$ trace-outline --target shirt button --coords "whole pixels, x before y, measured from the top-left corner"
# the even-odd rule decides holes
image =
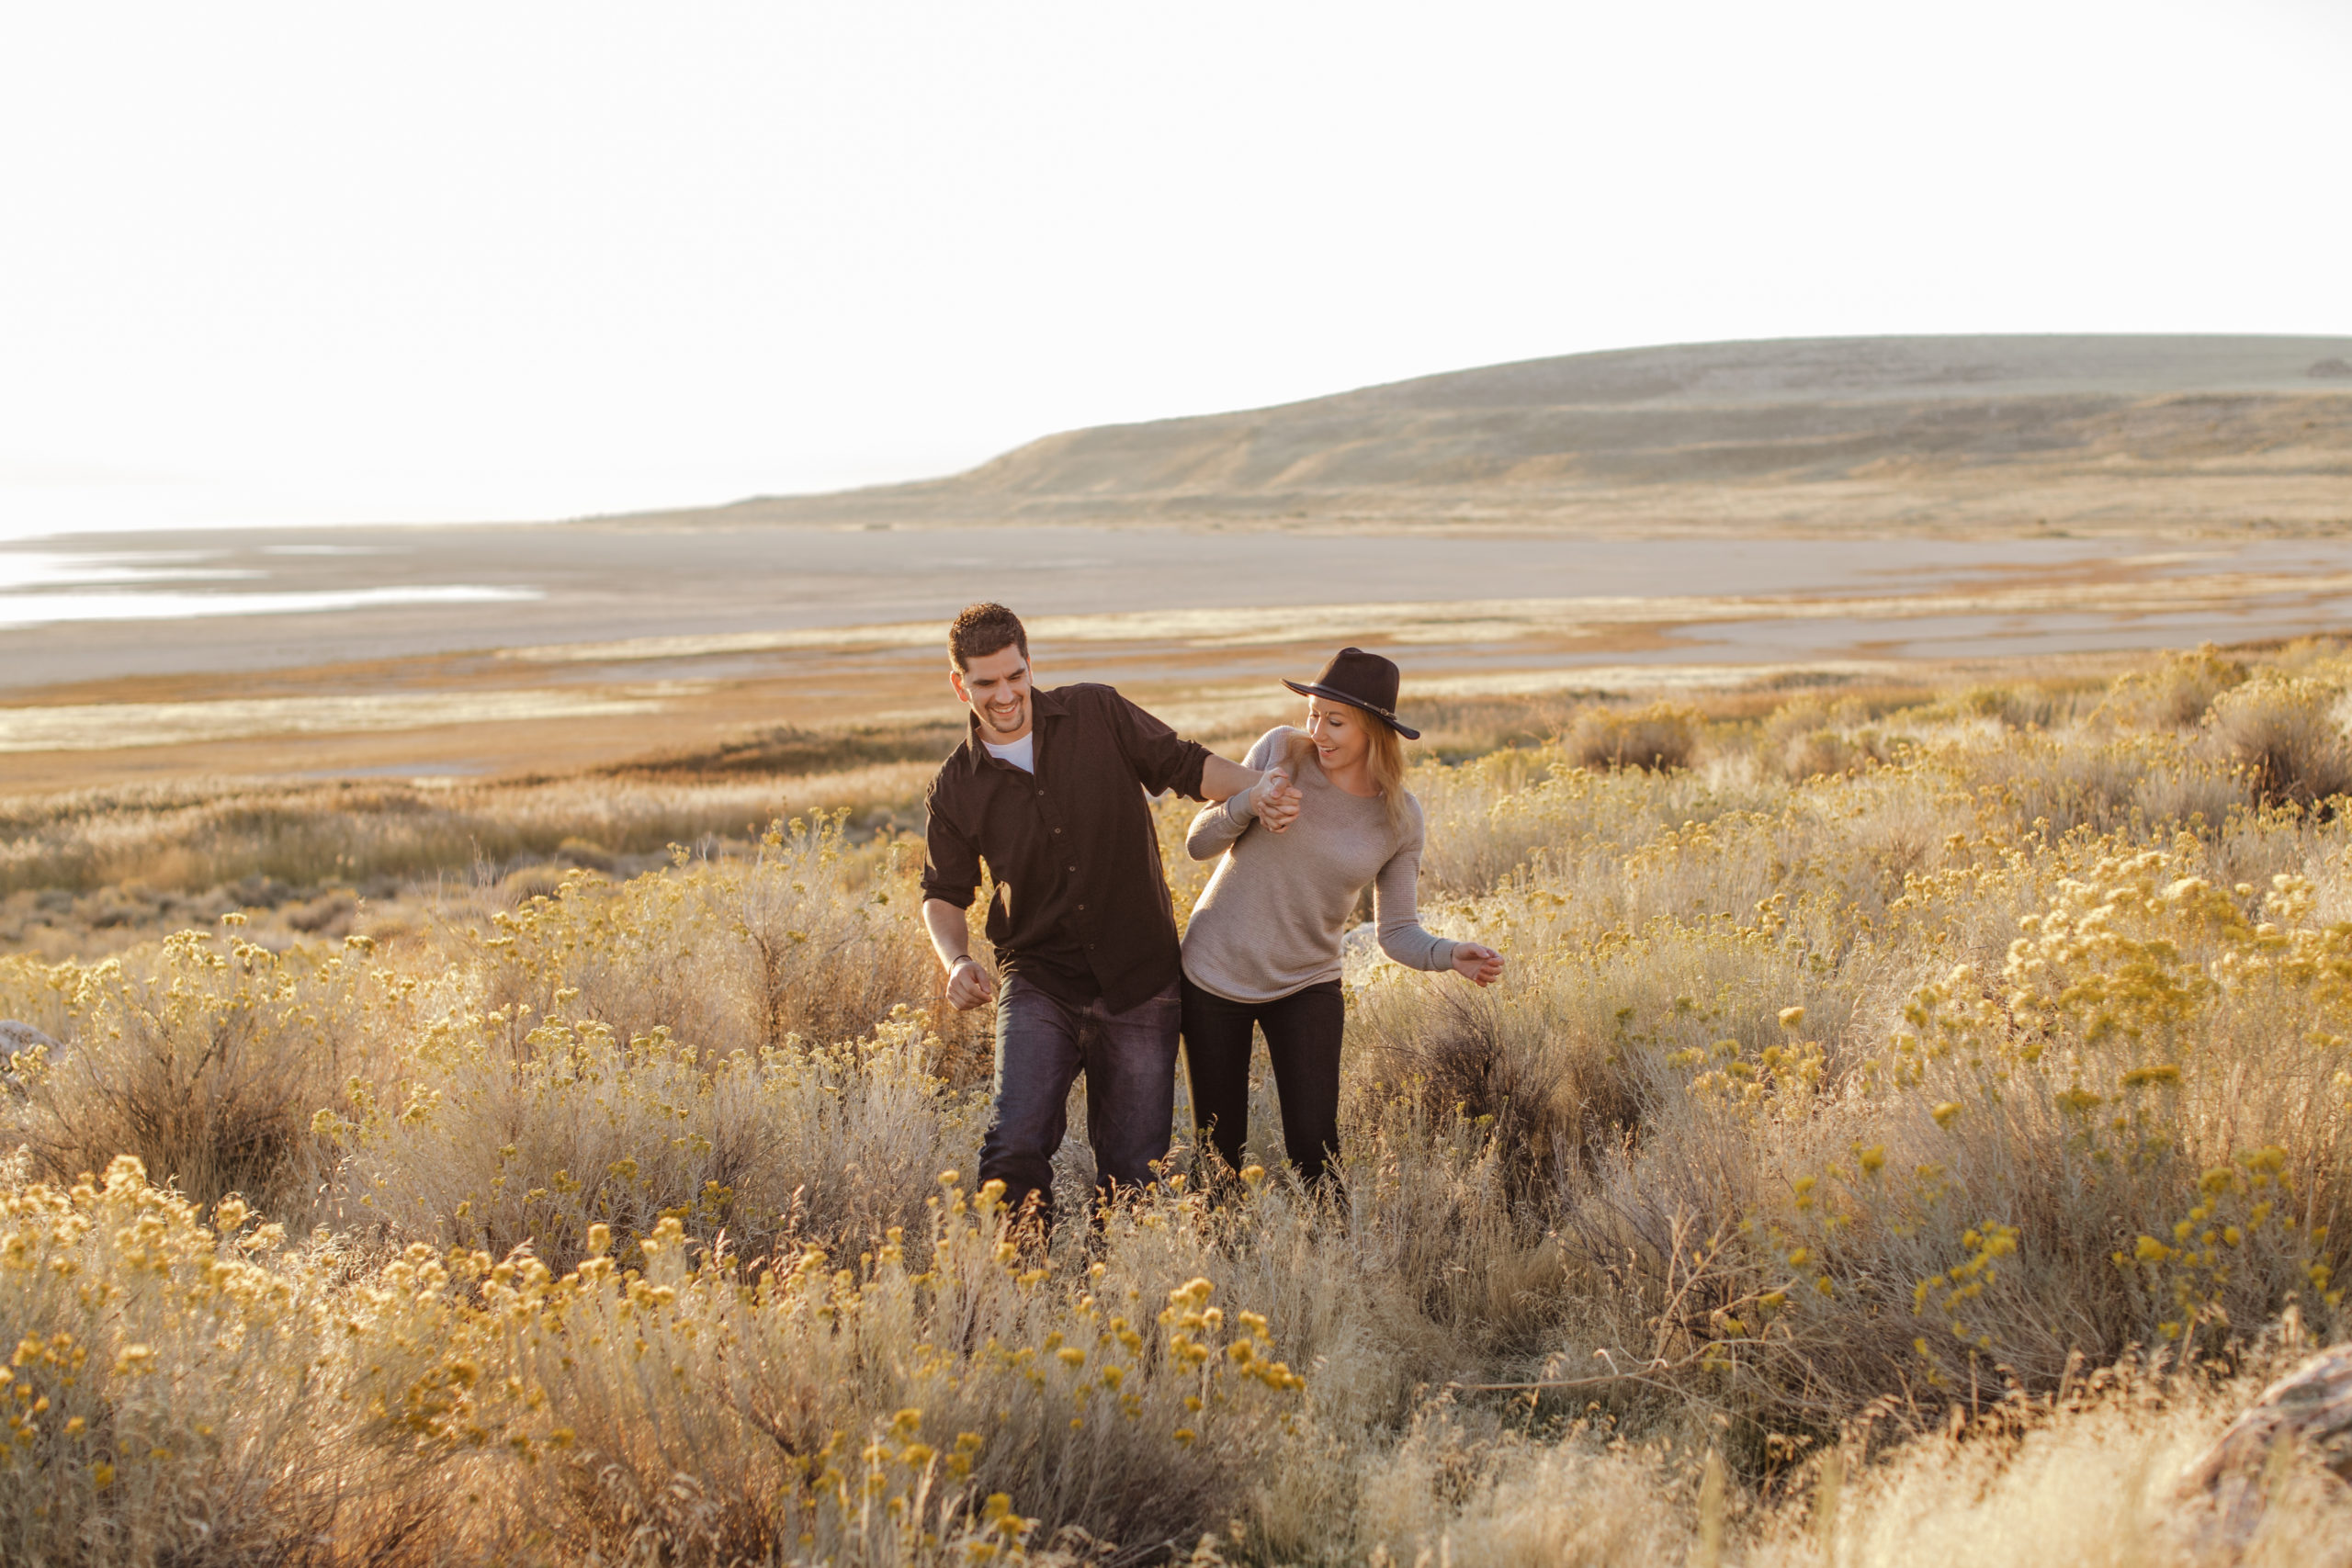
[[[1079,869],[1076,864],[1072,864],[1068,868],[1070,873],[1076,873]]]
[[[1087,906],[1083,903],[1077,904],[1078,910],[1082,911],[1086,909]]]

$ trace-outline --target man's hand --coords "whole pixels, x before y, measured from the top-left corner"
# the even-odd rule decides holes
[[[1250,793],[1250,812],[1271,831],[1281,832],[1295,820],[1303,795],[1283,769],[1277,768],[1267,771]]]
[[[996,992],[995,977],[968,953],[970,940],[966,910],[935,897],[925,901],[921,913],[938,958],[947,969],[946,998],[957,1011],[967,1011],[992,998]]]
[[[950,1004],[959,1011],[967,1011],[993,998],[996,991],[995,979],[979,962],[967,954],[959,957],[951,964],[947,977],[946,997]]]
[[[1457,942],[1452,964],[1453,971],[1483,987],[1489,985],[1502,974],[1505,960],[1497,950],[1476,943]]]

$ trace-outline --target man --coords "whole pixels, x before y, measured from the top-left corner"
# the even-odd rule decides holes
[[[1169,1147],[1179,1025],[1179,943],[1146,790],[1219,802],[1251,791],[1251,808],[1272,828],[1295,817],[1299,793],[1278,773],[1262,775],[1208,752],[1102,684],[1035,689],[1024,628],[1011,609],[986,603],[967,608],[949,627],[950,686],[971,711],[969,736],[930,784],[922,918],[947,975],[947,999],[961,1011],[998,997],[993,1116],[979,1156],[979,1180],[1000,1179],[1016,1213],[1032,1202],[1042,1224],[1052,1224],[1051,1160],[1065,1135],[1067,1092],[1081,1070],[1087,1080],[1088,1131],[1102,1199],[1148,1185]],[[967,916],[985,861],[996,886],[985,922],[1000,971],[994,976],[971,954]]]

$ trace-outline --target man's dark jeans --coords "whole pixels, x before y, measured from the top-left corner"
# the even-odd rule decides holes
[[[1157,1179],[1150,1167],[1170,1149],[1180,1009],[1177,984],[1123,1013],[1110,1014],[1100,998],[1082,1009],[1064,1003],[1017,975],[1006,976],[998,1000],[993,1121],[981,1147],[978,1179],[1003,1181],[1005,1202],[1016,1211],[1035,1192],[1040,1217],[1050,1226],[1053,1217],[1051,1159],[1066,1135],[1068,1093],[1081,1070],[1085,1074],[1089,1141],[1094,1153],[1098,1195],[1134,1191]]]

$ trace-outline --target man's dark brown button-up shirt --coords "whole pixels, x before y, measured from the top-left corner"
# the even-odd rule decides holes
[[[1173,983],[1180,969],[1179,947],[1155,829],[1145,794],[1172,790],[1197,800],[1207,752],[1105,685],[1082,683],[1032,694],[1035,775],[989,754],[976,716],[967,739],[943,765],[929,786],[923,897],[967,908],[979,884],[983,859],[996,885],[984,926],[1004,972],[1019,975],[1063,1001],[1081,1006],[1100,997],[1112,1012],[1125,1012]]]

